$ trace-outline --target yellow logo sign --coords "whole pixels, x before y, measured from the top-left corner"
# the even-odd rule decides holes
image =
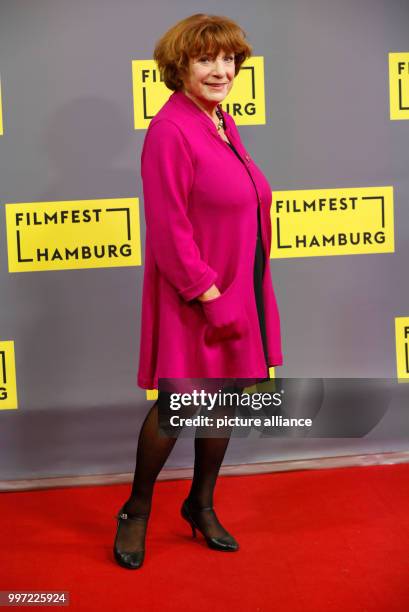
[[[9,272],[20,272],[69,269],[132,266],[141,265],[141,254],[139,208],[139,198],[123,198],[119,199],[107,199],[6,204],[6,216]]]
[[[390,52],[389,55],[389,83],[390,105],[390,120],[400,120],[409,119],[409,52],[403,53]]]
[[[272,234],[271,257],[283,258],[394,252],[393,186],[379,187],[299,190],[287,191],[274,191],[271,210]]]
[[[151,390],[146,390],[146,399],[149,400],[154,400],[158,399],[158,390],[156,389],[149,389]]]
[[[234,82],[233,88],[223,101],[221,107],[233,116],[237,125],[252,125],[265,124],[264,59],[261,55],[247,59],[241,67],[240,71]],[[132,60],[132,69],[134,116],[134,129],[146,129],[152,119],[172,94],[161,79],[155,60]]]
[[[15,364],[14,341],[0,341],[0,410],[5,409],[18,409],[17,395],[16,376]]]
[[[274,366],[269,366],[269,377],[270,381],[265,381],[264,383],[260,383],[260,386],[262,386],[263,391],[267,392],[269,390],[275,390],[275,370]],[[147,389],[146,392],[146,400],[156,400],[158,397],[158,389]],[[253,393],[258,392],[258,385],[256,384],[245,388],[245,392],[249,394]]]
[[[401,382],[409,382],[409,317],[395,317],[395,330],[396,350],[397,372],[397,377]]]

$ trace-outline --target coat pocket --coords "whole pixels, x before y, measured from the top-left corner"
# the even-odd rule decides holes
[[[209,300],[201,301],[202,308],[208,323],[205,332],[205,342],[208,344],[214,344],[224,340],[235,339],[243,337],[248,331],[248,321],[246,312],[243,303],[239,298],[231,285],[227,289],[218,296]]]

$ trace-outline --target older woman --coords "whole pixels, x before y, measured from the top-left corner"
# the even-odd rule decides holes
[[[268,367],[282,364],[279,314],[269,269],[271,187],[244,147],[232,116],[219,105],[230,91],[242,64],[252,54],[244,32],[235,22],[224,17],[196,14],[177,23],[157,43],[154,56],[166,86],[174,92],[151,121],[145,137],[141,160],[146,226],[145,258],[138,385],[145,389],[158,388],[160,379],[225,379],[231,383],[224,388],[241,390],[249,383],[269,379]],[[115,558],[121,566],[135,569],[142,565],[145,552],[145,537],[155,481],[177,438],[158,436],[158,408],[168,405],[169,393],[159,388],[158,398],[147,414],[139,435],[134,479],[131,494],[117,515],[118,524],[114,547]],[[213,492],[229,438],[196,437],[194,472],[191,489],[181,508],[181,515],[191,524],[193,536],[199,530],[211,548],[222,551],[237,551],[240,545],[220,523],[213,507]]]

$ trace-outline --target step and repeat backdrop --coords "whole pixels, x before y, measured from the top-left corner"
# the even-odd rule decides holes
[[[3,1],[0,10],[0,116],[1,294],[0,359],[1,480],[42,476],[131,471],[139,426],[158,391],[136,387],[145,236],[140,160],[144,135],[150,121],[172,93],[165,86],[151,56],[155,42],[168,27],[192,12],[189,3],[178,3],[177,12],[165,3],[40,0],[34,3]],[[258,440],[249,438],[231,443],[225,462],[242,463],[276,459],[406,450],[409,437],[407,392],[409,379],[409,53],[408,41],[409,7],[397,1],[360,2],[359,9],[351,3],[295,0],[288,3],[255,1],[250,8],[228,1],[222,10],[244,27],[255,53],[242,67],[223,106],[235,119],[245,145],[273,185],[271,267],[282,323],[284,366],[270,369],[270,376],[321,379],[329,377],[392,379],[403,389],[394,410],[385,410],[358,434],[350,424],[338,438]],[[167,465],[191,465],[191,447],[182,440]],[[200,8],[218,15],[214,2]]]

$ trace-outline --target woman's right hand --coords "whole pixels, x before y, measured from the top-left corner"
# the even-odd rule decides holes
[[[216,285],[214,283],[212,286],[197,298],[199,301],[203,302],[217,297],[221,295],[221,294]]]
[[[249,325],[245,308],[242,300],[237,298],[237,291],[232,284],[221,293],[215,285],[213,285],[199,297],[202,309],[208,323],[206,327],[204,336],[206,344],[217,344],[221,341],[237,339],[248,333]]]

